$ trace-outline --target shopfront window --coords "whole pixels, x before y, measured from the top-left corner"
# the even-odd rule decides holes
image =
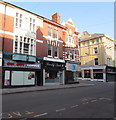
[[[84,73],[84,77],[86,78],[90,78],[90,70],[85,70]]]
[[[82,77],[82,73],[80,72],[79,71],[78,77]]]
[[[94,79],[103,79],[103,73],[93,73]]]
[[[55,71],[49,70],[50,71],[46,71],[45,74],[45,83],[59,83],[60,81],[60,72],[59,71]]]
[[[4,82],[4,86],[9,86],[10,84],[10,71],[5,71],[5,77]]]

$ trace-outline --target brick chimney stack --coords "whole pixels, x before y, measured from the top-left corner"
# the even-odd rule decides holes
[[[60,16],[62,16],[58,13],[55,13],[52,17],[52,21],[53,21],[60,24]]]

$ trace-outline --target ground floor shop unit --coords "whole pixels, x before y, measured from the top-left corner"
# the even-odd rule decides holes
[[[43,84],[42,77],[43,79],[42,75],[43,75],[41,68],[41,64],[40,62],[38,63],[36,62],[36,58],[31,56],[29,56],[28,57],[28,59],[26,55],[17,55],[17,53],[14,61],[13,56],[13,54],[4,54],[8,56],[6,57],[5,55],[4,58],[10,58],[8,59],[4,59],[3,61],[2,74],[3,72],[2,79],[2,86],[3,88],[10,87],[17,87],[28,86],[41,85]],[[32,59],[29,62],[29,57]],[[28,61],[26,60],[27,58],[28,60]]]
[[[79,83],[78,78],[78,74],[80,70],[80,64],[78,62],[70,61],[66,61],[66,65],[65,76],[65,84],[72,84]]]
[[[62,59],[55,58],[57,59],[53,58],[49,58],[45,57],[43,59],[43,85],[55,85],[64,84],[65,76],[64,78],[65,66],[65,61]]]
[[[99,81],[107,82],[114,81],[116,80],[116,68],[115,67],[105,66],[94,66],[90,67],[88,66],[86,67],[81,67],[80,76],[79,74],[79,79],[84,80]]]

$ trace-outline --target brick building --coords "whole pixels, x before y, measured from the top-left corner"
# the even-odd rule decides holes
[[[78,60],[77,44],[78,44],[78,33],[71,19],[68,20],[64,25],[60,23],[60,14],[56,13],[52,16],[52,20],[50,20],[41,16],[14,5],[6,2],[0,1],[0,36],[0,87],[24,86],[35,85],[58,84],[64,84],[66,83],[65,79],[66,71],[67,71],[66,66],[65,68],[66,63],[71,62],[72,66],[75,67],[74,71],[77,71],[77,68],[76,69],[75,66],[77,67]],[[72,67],[71,70],[72,72]]]

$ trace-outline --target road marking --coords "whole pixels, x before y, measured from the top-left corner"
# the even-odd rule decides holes
[[[113,99],[108,98],[104,98],[105,100],[109,100],[109,101]]]
[[[49,114],[47,113],[43,113],[41,114],[36,115],[33,117],[38,117],[43,116]]]
[[[21,112],[13,112],[14,115],[19,116],[23,116],[19,113]]]
[[[66,110],[66,108],[64,108],[56,110],[56,112],[60,112],[61,111]]]
[[[88,104],[90,102],[84,102],[86,103],[81,103],[84,104]]]
[[[103,97],[98,99],[103,100],[111,100],[113,99],[107,98],[105,98]]]
[[[75,105],[73,106],[70,107],[73,108],[80,106],[78,105]]]
[[[98,100],[93,100],[90,102],[96,102]]]
[[[35,113],[33,112],[25,111],[26,113],[25,114],[29,115]]]

